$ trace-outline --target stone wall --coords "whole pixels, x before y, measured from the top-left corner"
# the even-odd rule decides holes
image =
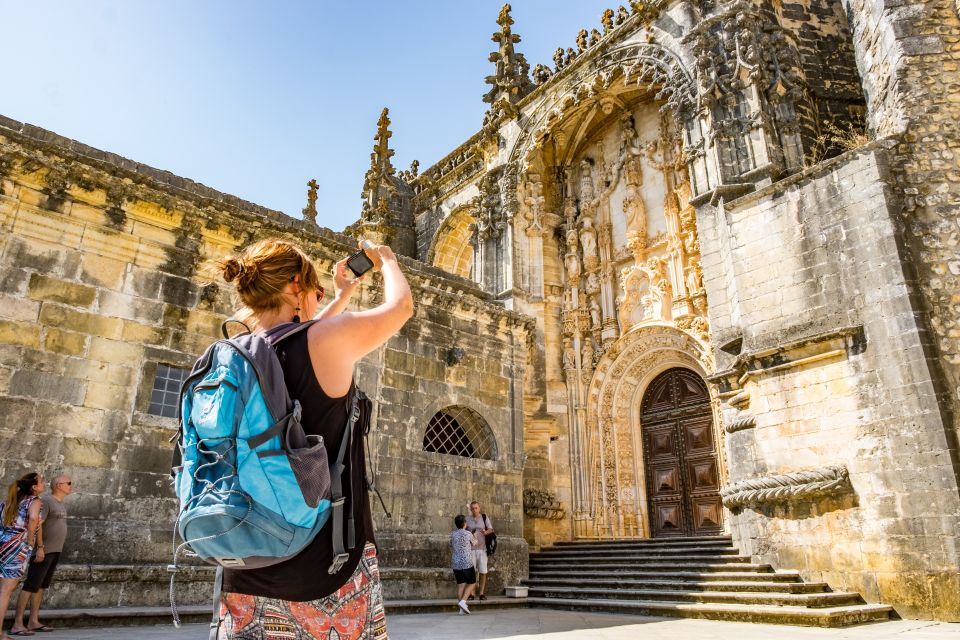
[[[230,293],[217,277],[216,260],[258,238],[275,236],[296,240],[314,257],[322,274],[327,274],[335,260],[351,251],[350,239],[180,178],[86,146],[4,118],[0,123],[0,432],[3,444],[0,465],[3,486],[27,470],[67,471],[77,487],[68,502],[70,531],[63,562],[92,563],[121,583],[125,565],[169,562],[175,507],[168,477],[175,420],[148,413],[158,363],[186,368],[219,333],[220,323],[233,309]],[[388,345],[369,356],[357,369],[360,383],[378,403],[378,420],[369,455],[392,519],[375,507],[387,578],[393,566],[422,571],[421,579],[396,597],[431,596],[440,588],[435,582],[448,557],[446,535],[470,499],[480,499],[495,522],[503,544],[495,563],[495,584],[516,583],[526,572],[526,544],[523,540],[521,490],[523,425],[518,386],[524,375],[530,320],[493,304],[470,283],[411,260],[402,260],[416,299],[416,315]],[[423,434],[433,413],[451,403],[469,407],[486,420],[499,452],[494,460],[472,460],[422,451]],[[352,308],[367,308],[381,298],[378,278],[362,286]],[[447,352],[456,345],[465,352],[460,363],[447,365]],[[407,560],[405,550],[422,549]]]
[[[927,326],[934,336],[933,352],[939,359],[943,374],[941,386],[944,408],[952,413],[954,428],[960,432],[960,287],[960,151],[960,18],[954,0],[864,2],[860,0],[843,0],[851,20],[858,63],[867,98],[870,126],[875,135],[895,141],[891,163],[902,203],[896,222],[909,248],[910,269],[915,272]]]
[[[779,568],[799,568],[806,578],[827,581],[833,588],[858,591],[868,600],[894,605],[901,615],[959,619],[956,528],[960,522],[960,507],[951,428],[938,406],[935,362],[928,357],[929,340],[911,285],[895,221],[899,203],[889,165],[891,153],[879,144],[848,154],[739,200],[697,211],[718,368],[714,379],[726,401],[724,411],[730,484],[725,491],[734,536],[741,549]],[[763,492],[762,483],[779,488]]]

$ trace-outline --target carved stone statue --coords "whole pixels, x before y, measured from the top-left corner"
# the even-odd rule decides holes
[[[567,272],[568,281],[576,285],[579,282],[580,272],[580,263],[579,259],[575,253],[568,253],[565,258],[565,264]]]
[[[584,337],[583,344],[581,350],[581,366],[585,369],[591,369],[593,366],[594,350],[591,337]]]
[[[585,292],[591,295],[595,295],[599,293],[600,289],[600,281],[596,272],[591,272],[587,275],[584,288]]]
[[[524,186],[525,190],[523,202],[526,205],[525,216],[527,223],[527,228],[529,233],[542,233],[542,211],[545,200],[543,193],[541,177],[538,173],[528,173]]]
[[[703,291],[703,273],[699,258],[695,256],[690,258],[689,264],[685,270],[685,278],[688,295],[695,295]]]
[[[592,327],[596,329],[600,328],[602,321],[601,307],[595,297],[590,297],[589,307]]]
[[[580,165],[580,197],[582,202],[586,202],[593,199],[595,194],[594,187],[594,183],[592,169],[592,163],[586,159],[582,159]]]
[[[575,354],[572,339],[568,337],[564,337],[562,343],[562,361],[564,369],[575,369]]]
[[[651,257],[642,268],[649,280],[649,290],[650,302],[654,319],[663,320],[672,320],[672,304],[673,298],[672,285],[666,273],[666,262],[660,258]]]
[[[625,333],[636,324],[642,320],[642,309],[640,303],[643,287],[646,282],[643,272],[634,266],[622,269],[620,278],[622,293],[618,301],[618,315],[620,322],[621,333]]]
[[[597,260],[597,247],[595,230],[592,218],[588,215],[584,214],[581,218],[580,243],[583,250],[584,264],[591,268]]]

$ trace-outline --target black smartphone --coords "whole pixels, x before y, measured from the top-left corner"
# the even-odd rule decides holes
[[[366,254],[363,249],[351,255],[348,259],[346,264],[356,277],[360,277],[368,271],[373,268],[374,264],[370,258]]]

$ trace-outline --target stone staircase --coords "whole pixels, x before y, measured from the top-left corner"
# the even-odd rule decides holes
[[[829,627],[835,627],[889,619],[893,608],[883,605],[865,604],[858,593],[832,592],[826,583],[805,583],[796,571],[775,571],[769,564],[753,564],[749,556],[740,555],[729,537],[689,537],[683,538],[624,541],[559,543],[538,553],[530,553],[528,606],[626,613],[638,615],[671,616]]]

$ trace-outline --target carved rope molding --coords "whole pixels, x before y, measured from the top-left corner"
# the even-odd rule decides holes
[[[727,433],[732,433],[756,427],[756,419],[753,414],[745,413],[739,415],[724,427]]]
[[[800,471],[777,475],[739,481],[721,488],[720,493],[724,506],[731,509],[742,507],[753,507],[763,505],[803,501],[850,492],[854,491],[846,467],[838,465]]]

